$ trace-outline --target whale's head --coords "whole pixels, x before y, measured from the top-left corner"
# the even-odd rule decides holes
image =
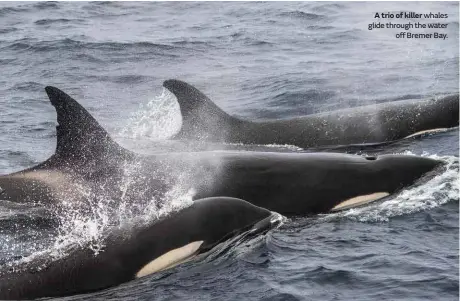
[[[330,211],[342,210],[362,205],[391,195],[403,189],[409,189],[410,186],[429,178],[434,175],[436,170],[443,165],[442,161],[426,157],[411,155],[381,155],[379,156],[365,156],[361,159],[365,168],[358,169],[359,171],[351,173],[357,177],[355,183],[349,183],[361,190],[360,194],[356,188],[351,197],[335,205]]]

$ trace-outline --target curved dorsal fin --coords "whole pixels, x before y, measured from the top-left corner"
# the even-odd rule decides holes
[[[226,133],[237,123],[243,122],[242,121],[227,114],[216,105],[205,95],[197,89],[189,84],[179,80],[172,79],[164,81],[163,86],[175,95],[178,101],[182,115],[183,123],[180,131],[174,138],[180,138],[203,139],[211,137],[217,140],[223,139]]]
[[[89,113],[74,99],[62,91],[54,87],[48,86],[45,89],[52,104],[56,108],[58,126],[56,127],[57,133],[57,142],[56,151],[54,157],[60,160],[69,160],[81,162],[88,162],[103,157],[121,149],[119,145],[111,139],[109,135]]]

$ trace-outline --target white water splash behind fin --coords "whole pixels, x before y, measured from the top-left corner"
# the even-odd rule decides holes
[[[155,140],[165,140],[178,132],[182,124],[182,119],[179,106],[174,95],[165,89],[163,89],[161,95],[154,97],[147,104],[142,104],[138,110],[134,113],[120,134],[125,137],[134,138],[148,137]]]

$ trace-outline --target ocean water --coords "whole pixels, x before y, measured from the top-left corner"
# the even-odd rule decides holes
[[[201,90],[227,112],[250,120],[292,117],[350,107],[406,99],[420,99],[458,93],[459,70],[458,2],[391,3],[375,2],[338,3],[326,2],[212,2],[77,2],[0,2],[0,124],[3,131],[0,137],[0,174],[17,171],[43,161],[54,152],[56,115],[44,91],[45,85],[53,85],[72,95],[92,113],[119,143],[132,150],[145,153],[210,149],[233,149],[292,152],[310,151],[293,146],[264,145],[208,144],[165,140],[180,128],[181,119],[175,98],[162,88],[162,81],[172,78],[185,80]],[[459,300],[459,133],[457,129],[366,151],[370,153],[410,153],[442,159],[447,164],[435,177],[376,204],[335,214],[287,219],[281,227],[247,245],[237,245],[219,257],[191,264],[96,293],[64,298],[70,300],[365,300]],[[0,202],[0,264],[6,266],[44,253],[61,254],[63,244],[90,241],[96,249],[107,217],[103,208],[90,217],[70,213],[57,221],[49,219],[45,208]],[[367,29],[377,11],[395,13],[400,11],[448,13],[447,28],[436,30],[448,35],[448,39],[395,39],[401,29]],[[126,212],[120,212],[120,218],[130,218]]]

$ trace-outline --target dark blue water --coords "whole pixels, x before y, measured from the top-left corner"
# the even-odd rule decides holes
[[[309,151],[290,146],[199,145],[163,140],[179,129],[181,120],[175,98],[161,88],[162,81],[171,78],[182,79],[198,87],[227,112],[249,119],[284,118],[348,107],[412,98],[418,99],[458,93],[459,59],[458,3],[362,3],[287,3],[177,3],[47,3],[4,3],[0,4],[0,123],[3,133],[0,137],[0,173],[16,171],[43,161],[54,152],[56,115],[44,92],[45,85],[57,86],[76,98],[106,127],[116,140],[132,150],[148,153],[169,150],[240,148],[270,151]],[[237,246],[222,256],[135,281],[101,292],[66,299],[175,300],[459,300],[459,182],[458,177],[459,131],[454,130],[369,151],[375,153],[410,153],[440,158],[446,162],[446,168],[431,180],[408,189],[382,203],[337,214],[287,220],[283,226],[248,246]],[[21,255],[31,255],[30,260],[46,251],[60,255],[62,244],[87,240],[97,246],[100,230],[104,228],[104,211],[90,218],[70,214],[62,217],[58,226],[48,219],[44,208],[0,202],[0,265],[12,265]],[[367,30],[375,12],[398,12],[402,10],[422,13],[435,12],[448,13],[447,39],[397,39],[393,36],[402,30]],[[119,217],[129,218],[125,211]]]

